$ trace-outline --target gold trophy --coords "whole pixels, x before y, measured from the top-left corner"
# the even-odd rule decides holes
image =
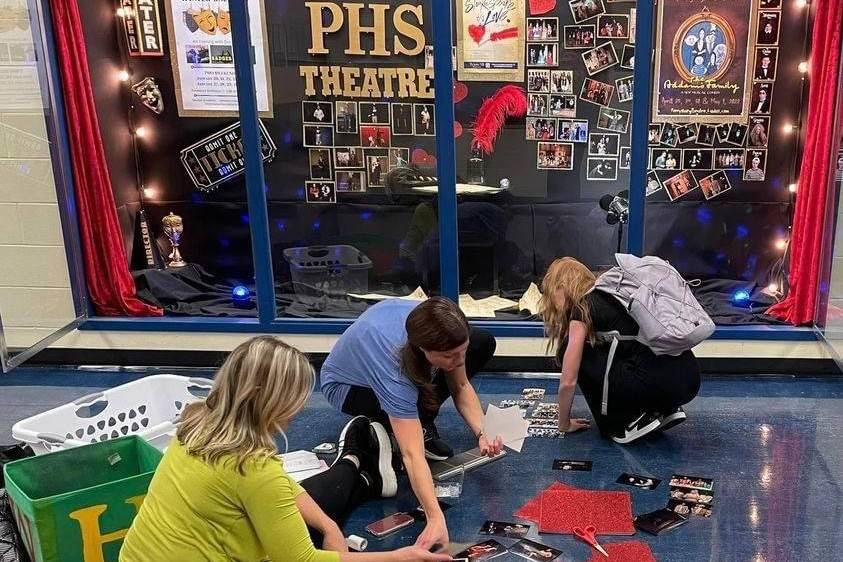
[[[170,260],[166,267],[170,268],[179,268],[188,265],[183,259],[179,251],[180,240],[183,232],[183,221],[181,216],[170,213],[162,219],[163,230],[172,245],[172,251],[168,257]]]

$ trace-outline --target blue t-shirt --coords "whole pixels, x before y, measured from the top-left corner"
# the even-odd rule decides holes
[[[344,333],[338,340],[322,366],[321,373],[321,390],[328,400],[336,409],[341,410],[348,394],[350,386],[369,388],[375,393],[383,410],[390,416],[402,419],[418,419],[418,391],[414,383],[401,371],[399,351],[407,339],[405,323],[409,313],[420,303],[416,301],[392,299],[377,304],[366,311]]]

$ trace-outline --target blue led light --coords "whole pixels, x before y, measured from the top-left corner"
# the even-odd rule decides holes
[[[745,289],[738,289],[733,295],[732,299],[734,303],[740,305],[744,304],[748,302],[750,298],[749,292]]]
[[[239,307],[245,306],[249,306],[251,302],[251,293],[248,287],[241,285],[235,285],[232,290],[232,300],[235,305]]]

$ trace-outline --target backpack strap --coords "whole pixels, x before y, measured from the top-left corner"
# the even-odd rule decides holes
[[[609,376],[615,355],[619,342],[618,338],[614,337],[611,342],[610,348],[605,371],[602,392],[601,415],[606,416],[608,413],[608,402],[609,380]]]
[[[605,341],[610,343],[610,348],[604,375],[602,390],[601,415],[606,416],[608,411],[609,376],[618,346],[621,341],[637,341],[637,336],[626,336],[622,335],[617,331],[599,332],[595,335]]]

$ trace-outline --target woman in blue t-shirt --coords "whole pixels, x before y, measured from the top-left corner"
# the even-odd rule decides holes
[[[478,439],[478,445],[483,453],[494,457],[503,446],[497,436],[488,438],[482,433],[483,413],[478,396],[469,381],[495,353],[495,338],[487,331],[471,328],[459,307],[447,298],[433,297],[421,303],[409,300],[394,299],[381,302],[368,310],[339,338],[321,369],[322,392],[334,407],[350,415],[364,415],[392,430],[399,446],[411,485],[426,515],[427,525],[416,544],[428,549],[435,544],[448,545],[448,533],[443,513],[437,501],[427,460],[445,460],[454,453],[438,434],[434,422],[442,404],[450,397],[469,428]]]

